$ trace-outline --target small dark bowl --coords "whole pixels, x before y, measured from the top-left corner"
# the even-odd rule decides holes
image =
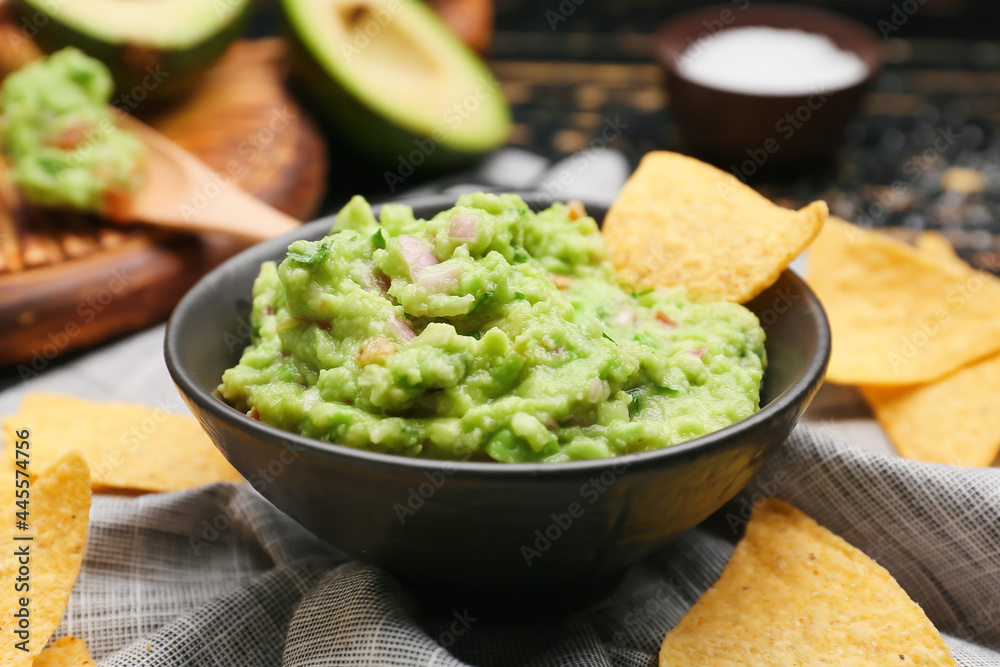
[[[353,556],[384,566],[403,580],[436,591],[456,591],[479,600],[501,594],[507,599],[577,599],[594,593],[634,563],[708,517],[743,487],[768,456],[787,436],[820,385],[830,355],[830,330],[818,299],[798,276],[786,270],[777,283],[749,304],[767,330],[768,367],[762,388],[762,409],[748,419],[707,436],[669,448],[612,459],[556,464],[445,463],[362,451],[298,436],[249,418],[213,395],[224,370],[236,364],[249,338],[250,289],[262,261],[283,258],[292,239],[319,239],[331,228],[332,218],[320,220],[243,252],[204,277],[179,303],[167,327],[165,352],[168,368],[180,393],[218,448],[268,501],[325,540]],[[417,216],[427,218],[453,205],[455,196],[436,196],[409,201]],[[589,202],[586,209],[600,221],[607,208]],[[524,195],[529,204],[542,206],[538,196]]]
[[[722,163],[746,179],[763,168],[803,160],[830,150],[840,139],[846,125],[857,113],[864,95],[884,64],[885,52],[883,41],[868,27],[833,13],[809,7],[753,2],[741,10],[738,4],[712,6],[683,14],[667,22],[658,32],[655,43],[656,58],[665,69],[670,108],[677,121],[686,148]],[[764,26],[788,29],[792,28],[827,36],[841,49],[853,52],[868,66],[867,78],[857,84],[820,95],[771,95],[730,92],[694,82],[680,73],[678,63],[685,50],[701,37],[727,29],[747,26]]]

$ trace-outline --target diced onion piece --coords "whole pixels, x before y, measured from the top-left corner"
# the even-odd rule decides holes
[[[373,271],[373,280],[374,284],[383,294],[388,292],[388,291],[391,286],[391,280],[380,268],[375,268]]]
[[[462,242],[471,242],[476,240],[478,228],[477,227],[477,219],[472,214],[461,214],[453,217],[450,223],[449,230],[449,239]]]
[[[708,350],[707,348],[696,348],[687,350],[688,353],[700,359],[703,359]]]
[[[439,259],[435,256],[424,242],[415,236],[409,235],[401,235],[398,239],[402,249],[403,258],[409,270],[411,281],[417,281],[423,270],[430,266],[440,263]]]
[[[389,321],[389,328],[405,341],[415,338],[417,334],[406,320],[395,316],[393,319]]]
[[[588,402],[593,403],[598,403],[604,398],[605,384],[602,379],[596,378],[591,382],[587,397]]]
[[[635,326],[637,321],[635,309],[624,304],[620,309],[610,320],[611,323],[620,326]]]
[[[433,293],[444,292],[458,281],[460,274],[460,268],[454,265],[453,267],[438,271],[426,271],[422,273],[418,284]]]

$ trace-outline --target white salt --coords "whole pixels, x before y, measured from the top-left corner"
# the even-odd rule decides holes
[[[678,61],[678,68],[682,75],[705,86],[734,92],[768,95],[794,95],[833,91],[851,86],[863,80],[867,74],[867,66],[855,53],[840,49],[826,36],[797,30],[766,27],[742,27],[729,29],[701,38],[684,51]]]

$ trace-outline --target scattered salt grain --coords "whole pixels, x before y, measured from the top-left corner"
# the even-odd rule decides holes
[[[828,92],[848,87],[864,80],[868,70],[864,62],[855,53],[840,49],[826,36],[797,30],[766,27],[743,27],[724,30],[696,41],[687,48],[678,61],[679,72],[689,79],[706,86],[733,92],[769,95],[792,95]]]

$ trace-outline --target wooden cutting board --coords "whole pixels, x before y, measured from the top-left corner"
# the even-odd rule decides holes
[[[211,268],[244,247],[230,239],[216,236],[168,234],[137,226],[123,226],[76,213],[40,209],[27,205],[10,188],[0,193],[0,367],[15,366],[22,377],[29,377],[43,370],[58,356],[143,328],[164,319],[187,289]],[[203,160],[221,176],[218,184],[208,185],[201,195],[211,197],[213,187],[225,187],[227,179],[273,206],[304,221],[315,213],[325,192],[328,148],[314,123],[290,95],[284,85],[284,43],[274,39],[237,41],[190,96],[166,109],[149,111],[140,105],[133,112]]]

